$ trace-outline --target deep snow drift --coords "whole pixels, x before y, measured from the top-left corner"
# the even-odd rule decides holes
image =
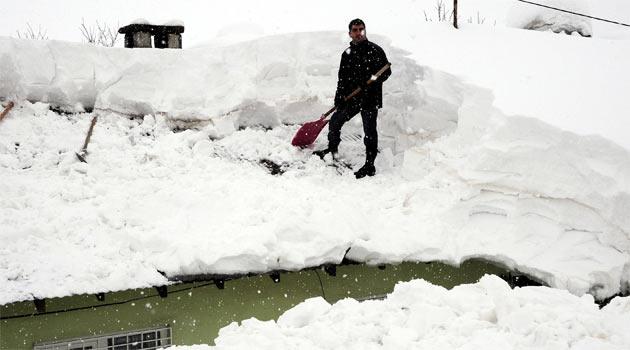
[[[244,320],[239,324],[235,322],[221,329],[213,347],[205,345],[173,347],[178,350],[247,349],[254,343],[258,349],[513,349],[627,349],[630,344],[630,297],[618,297],[600,311],[590,296],[577,297],[566,292],[543,287],[511,288],[496,276],[484,276],[479,283],[459,286],[450,290],[419,280],[397,284],[393,293],[385,299],[361,302],[348,298],[331,305],[321,298],[309,299],[287,311],[276,321]]]
[[[0,38],[0,97],[17,98],[20,104],[0,125],[0,227],[0,304],[20,300],[125,289],[165,283],[165,277],[183,274],[261,272],[276,269],[293,270],[341,260],[349,247],[348,258],[369,263],[440,260],[456,264],[470,257],[486,257],[533,275],[554,287],[605,298],[629,287],[630,263],[630,151],[600,136],[580,136],[533,118],[507,116],[495,106],[492,92],[462,82],[458,77],[415,63],[416,47],[410,57],[383,38],[369,36],[384,46],[395,71],[385,86],[384,107],[379,118],[380,146],[377,177],[356,181],[349,170],[337,169],[288,143],[302,121],[312,119],[328,108],[333,96],[338,58],[346,44],[345,33],[324,32],[277,36],[221,48],[174,51],[109,49],[59,42],[34,42]],[[91,106],[100,117],[89,147],[88,164],[79,163],[73,154],[81,145],[92,114],[62,115],[49,111],[46,104],[24,102],[23,97],[75,112]],[[345,126],[341,155],[356,167],[362,162],[360,117]],[[546,47],[561,40],[525,31],[530,46]],[[628,74],[622,63],[607,62],[623,74],[603,73],[614,83]],[[279,165],[284,175],[274,176],[259,162],[264,159]],[[483,48],[489,58],[501,49],[494,46]],[[568,45],[586,51],[581,42]],[[615,45],[612,49],[630,55]]]

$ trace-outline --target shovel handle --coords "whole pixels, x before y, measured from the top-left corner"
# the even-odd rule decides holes
[[[344,101],[347,101],[351,99],[357,95],[362,91],[361,87],[358,87],[349,95],[344,98]],[[392,64],[388,63],[373,75],[377,78],[380,77],[386,70],[390,68],[391,65]],[[334,106],[324,114],[323,113],[322,117],[319,119],[322,120],[335,111],[338,107]],[[376,80],[371,78],[367,81],[366,86],[371,84]]]

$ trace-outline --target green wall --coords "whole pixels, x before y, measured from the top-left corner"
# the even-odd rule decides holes
[[[301,271],[280,273],[280,281],[276,284],[269,275],[246,277],[225,281],[224,289],[220,289],[212,282],[182,283],[168,286],[168,297],[160,297],[155,288],[139,289],[107,293],[103,301],[99,301],[95,295],[82,295],[59,298],[46,299],[46,312],[38,314],[33,302],[21,302],[0,306],[0,349],[31,349],[36,344],[166,326],[172,327],[172,344],[185,345],[204,343],[212,344],[218,333],[219,329],[235,321],[239,321],[253,317],[263,320],[277,319],[283,312],[308,298],[322,295],[331,303],[346,297],[361,299],[381,297],[392,291],[397,282],[420,278],[448,288],[465,283],[474,283],[485,274],[510,275],[509,271],[492,264],[478,260],[469,260],[457,268],[440,263],[405,263],[378,267],[361,264],[336,266],[336,276],[331,276],[321,268]]]

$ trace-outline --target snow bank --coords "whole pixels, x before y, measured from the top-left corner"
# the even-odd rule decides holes
[[[505,282],[494,276],[485,276],[476,284],[464,285],[448,290],[421,280],[399,283],[393,292],[384,300],[358,302],[353,299],[345,299],[331,305],[321,298],[309,299],[284,313],[277,321],[264,321],[250,319],[224,327],[215,341],[216,346],[199,345],[173,347],[178,350],[222,349],[247,348],[254,344],[261,349],[295,348],[306,349],[374,349],[378,348],[405,349],[475,349],[480,348],[505,349],[627,349],[630,345],[630,298],[616,298],[600,311],[590,296],[577,297],[565,292],[544,287],[510,288]]]
[[[223,48],[180,50],[147,50],[107,49],[93,46],[53,41],[36,42],[0,37],[0,63],[4,69],[0,70],[1,86],[0,97],[22,96],[31,101],[47,102],[61,110],[79,112],[92,108],[137,116],[162,114],[176,120],[211,121],[229,116],[238,126],[260,125],[272,128],[280,123],[297,123],[315,118],[332,104],[340,54],[348,44],[347,35],[336,32],[321,33],[304,33],[270,37]],[[456,116],[453,110],[445,117],[417,108],[422,96],[414,82],[422,76],[422,68],[406,57],[403,51],[390,47],[387,40],[376,38],[388,53],[395,67],[395,77],[390,85],[390,108],[383,112],[385,116],[418,120],[451,118],[451,122],[440,126],[453,128]]]
[[[435,142],[412,148],[405,152],[402,171],[405,178],[412,179],[423,176],[443,187],[462,182],[466,189],[460,193],[459,203],[452,203],[443,220],[449,223],[447,231],[458,231],[457,256],[477,256],[481,250],[492,256],[501,256],[504,263],[540,277],[551,285],[575,291],[585,289],[584,281],[589,280],[590,293],[600,297],[609,293],[606,286],[618,276],[627,284],[629,268],[628,255],[630,248],[630,222],[626,214],[630,208],[630,156],[627,150],[599,137],[585,137],[561,131],[536,119],[520,117],[507,117],[491,106],[492,96],[478,89],[464,99],[456,132]],[[579,269],[584,271],[585,264],[593,267],[599,264],[600,272],[591,271],[583,281],[561,277],[572,275]],[[617,267],[607,272],[604,266],[613,261]],[[598,252],[587,242],[600,242]]]
[[[311,119],[328,109],[332,102],[340,53],[347,45],[347,32],[317,32],[278,35],[223,47],[202,47],[186,50],[147,50],[111,49],[55,41],[33,42],[0,37],[0,65],[7,68],[0,70],[0,97],[25,96],[30,100],[47,102],[63,110],[78,112],[95,108],[133,115],[163,114],[172,119],[212,121],[227,116],[238,117],[242,109],[262,109],[270,127],[281,122],[296,123]],[[423,66],[455,75],[467,82],[491,89],[495,97],[494,105],[507,114],[535,117],[562,129],[584,135],[600,135],[630,149],[624,112],[630,110],[630,102],[621,91],[630,91],[630,71],[622,62],[630,61],[630,41],[591,39],[551,35],[521,30],[463,24],[463,30],[456,31],[447,25],[421,23],[410,28],[391,28],[393,41],[370,34],[370,38],[384,47],[394,67],[394,76],[390,79],[381,116],[391,116],[393,123],[430,119],[429,124],[449,122],[451,131],[457,116],[452,110],[432,110],[425,107],[434,87],[419,92],[413,82],[425,74]],[[438,94],[450,104],[458,106],[456,90]],[[405,131],[397,128],[386,133],[396,135]]]
[[[81,145],[93,113],[62,115],[49,111],[47,104],[22,101],[0,125],[0,243],[0,304],[21,300],[117,290],[167,283],[164,275],[261,272],[278,269],[296,270],[325,263],[339,263],[345,257],[370,263],[441,260],[455,265],[470,257],[484,257],[534,275],[552,286],[605,298],[630,287],[630,223],[627,214],[630,204],[630,151],[600,136],[580,136],[532,118],[509,116],[494,106],[494,92],[464,83],[460,78],[417,63],[383,39],[375,41],[384,46],[393,65],[393,75],[385,85],[384,108],[379,116],[380,149],[376,177],[356,182],[350,170],[338,169],[310,155],[310,150],[297,150],[288,143],[301,121],[314,118],[332,103],[337,61],[346,39],[338,33],[302,33],[267,38],[223,48],[161,51],[98,48],[58,42],[34,42],[0,38],[0,76],[2,96],[20,96],[76,112],[93,106],[99,117],[89,148],[88,164],[77,162],[74,153]],[[360,117],[345,125],[341,156],[356,168],[363,162]],[[260,160],[274,161],[285,174],[271,176]],[[627,71],[613,65],[610,72],[621,72],[620,77],[604,74],[620,87]],[[447,65],[449,50],[442,52]]]

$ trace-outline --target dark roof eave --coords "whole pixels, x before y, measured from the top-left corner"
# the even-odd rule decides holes
[[[147,32],[153,34],[180,34],[184,32],[184,26],[176,25],[163,25],[141,24],[129,24],[129,25],[122,27],[118,29],[118,33],[123,34],[139,32]]]

